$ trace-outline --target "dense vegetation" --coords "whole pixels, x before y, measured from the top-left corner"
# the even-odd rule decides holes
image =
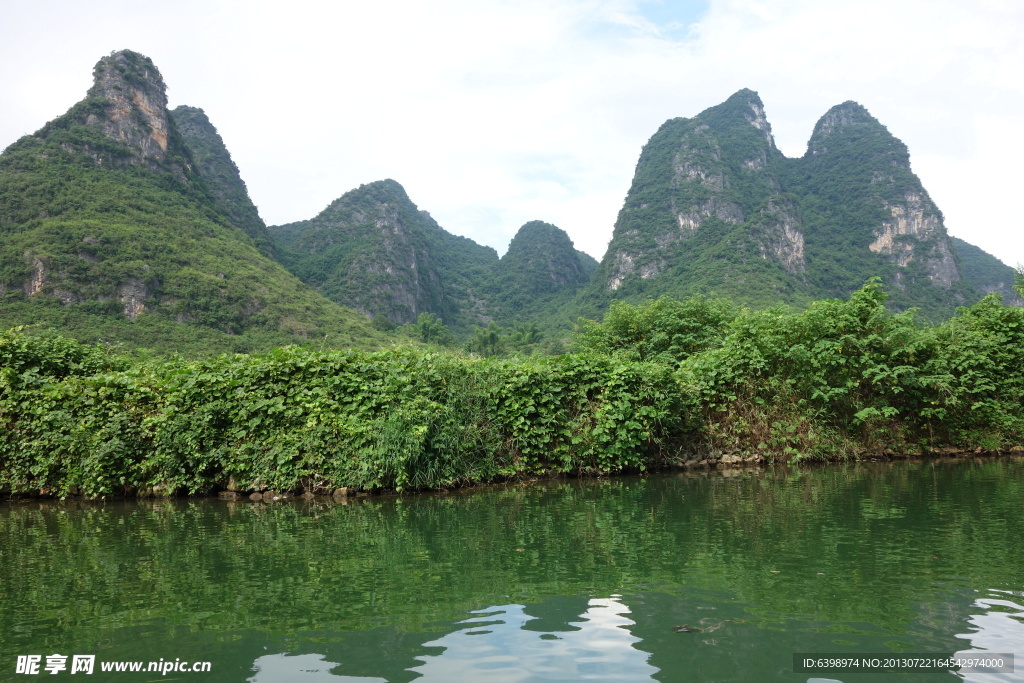
[[[713,294],[761,308],[780,302],[803,306],[819,298],[846,296],[869,277],[880,277],[892,293],[890,305],[900,310],[917,307],[936,323],[952,314],[956,306],[971,303],[990,290],[959,268],[941,221],[941,214],[911,170],[907,147],[859,105],[849,101],[833,108],[820,119],[803,158],[787,159],[774,145],[759,97],[751,90],[741,90],[724,102],[689,119],[678,118],[667,121],[644,146],[609,249],[587,294],[591,301],[619,299],[635,302],[665,294],[679,298],[695,294]],[[871,249],[883,228],[897,213],[918,231],[914,234],[897,233],[891,247]]]
[[[343,195],[313,219],[270,228],[273,235],[286,250],[282,255],[283,261],[297,276],[332,300],[360,311],[369,316],[382,315],[395,323],[412,323],[422,311],[437,315],[450,326],[464,329],[469,326],[476,293],[497,257],[494,250],[445,231],[425,212],[420,211],[396,181],[384,180],[364,185]]]
[[[942,447],[997,449],[1020,444],[1024,314],[991,295],[938,325],[888,310],[877,280],[845,300],[811,301],[812,294],[838,296],[869,271],[892,283],[896,310],[921,302],[932,316],[976,295],[966,284],[940,289],[923,268],[942,250],[936,236],[913,246],[909,268],[865,249],[891,202],[917,191],[924,213],[939,215],[910,170],[906,148],[857,104],[842,104],[821,119],[804,160],[787,160],[775,149],[756,94],[745,90],[695,118],[669,120],[644,149],[608,255],[599,270],[557,227],[536,220],[523,226],[505,256],[445,231],[391,179],[365,185],[341,197],[314,219],[266,230],[218,134],[200,110],[183,106],[170,115],[159,73],[147,58],[125,51],[100,60],[93,90],[67,113],[9,147],[0,159],[0,329],[31,322],[0,337],[0,491],[106,496],[129,491],[202,492],[229,485],[252,490],[427,488],[554,473],[606,473],[729,458],[831,458]],[[616,267],[626,276],[602,322],[580,320],[573,354],[565,355],[568,322],[578,310],[595,317],[612,299],[606,286]],[[978,280],[1007,274],[973,252],[962,252]],[[796,225],[807,235],[806,254],[790,243],[789,262],[774,257]],[[679,298],[699,291],[724,293],[765,309],[754,313],[717,298]],[[385,352],[324,350],[345,346],[374,350],[403,337],[419,347]],[[177,351],[206,360],[148,358]],[[765,308],[782,299],[807,309]],[[682,218],[704,221],[684,235]],[[119,102],[148,101],[126,113]],[[128,361],[121,348],[145,348]]]
[[[233,225],[242,229],[268,255],[275,256],[273,239],[248,194],[246,186],[221,137],[202,109],[183,105],[177,107],[169,113],[195,166],[207,189],[216,201],[217,206]]]
[[[269,228],[279,244],[280,257],[294,274],[332,300],[373,317],[382,316],[395,325],[412,324],[424,313],[438,317],[461,342],[471,338],[490,323],[505,326],[531,323],[566,335],[576,312],[573,299],[578,289],[589,281],[598,264],[593,258],[576,250],[567,234],[555,226],[534,220],[521,227],[501,260],[493,249],[447,232],[427,213],[417,208],[400,184],[391,179],[366,184],[343,195],[313,219]]]
[[[548,319],[561,313],[564,321],[571,321],[571,316],[565,314],[565,309],[570,307],[578,290],[589,282],[598,264],[592,257],[576,250],[568,235],[556,226],[540,221],[530,221],[522,226],[511,241],[508,250],[492,268],[492,273],[484,290],[488,299],[488,312],[499,322],[506,325],[529,321],[536,322],[547,328],[556,322]]]
[[[176,349],[195,354],[264,349],[268,346],[325,339],[336,345],[387,346],[387,337],[372,329],[364,318],[325,299],[298,280],[267,255],[270,245],[260,238],[261,223],[243,189],[229,187],[238,178],[218,136],[198,110],[180,112],[186,135],[166,113],[162,79],[150,60],[134,53],[122,52],[103,59],[97,67],[97,82],[86,99],[35,133],[8,146],[0,160],[0,327],[27,324],[50,326],[87,341],[111,340],[168,351]],[[112,101],[149,98],[148,115],[139,108],[126,113]],[[166,139],[156,135],[157,124],[165,126]]]
[[[978,291],[986,293],[999,292],[1006,300],[1018,305],[1023,305],[1024,301],[1014,289],[1015,275],[1015,270],[984,250],[961,239],[951,236],[950,242],[958,257],[964,278],[974,286]]]
[[[578,338],[580,352],[564,356],[485,359],[427,350],[327,351],[291,347],[256,356],[222,356],[208,361],[127,362],[99,348],[13,330],[0,337],[0,487],[9,492],[46,491],[56,494],[113,495],[130,491],[202,493],[232,484],[244,490],[300,490],[326,492],[341,485],[365,489],[441,487],[550,473],[606,473],[662,467],[722,458],[831,459],[949,447],[993,450],[1020,444],[1024,434],[1024,312],[990,296],[938,326],[924,325],[913,312],[893,314],[884,307],[885,295],[872,281],[847,300],[819,301],[803,312],[779,308],[758,312],[738,311],[727,303],[700,299],[617,305],[606,321],[584,323]]]

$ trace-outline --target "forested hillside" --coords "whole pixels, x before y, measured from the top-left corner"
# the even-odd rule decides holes
[[[377,346],[388,342],[361,316],[336,305],[307,287],[270,257],[273,247],[244,190],[231,185],[241,181],[215,130],[197,110],[182,109],[176,118],[168,113],[164,82],[152,61],[136,52],[121,51],[99,60],[94,73],[95,82],[85,99],[35,133],[12,144],[0,157],[0,315],[4,327],[20,324],[48,325],[84,340],[99,340],[168,350],[239,351],[301,341],[330,340],[332,344]]]
[[[719,294],[760,307],[779,302],[803,305],[814,299],[847,295],[871,277],[880,276],[891,296],[889,304],[899,309],[918,307],[935,320],[982,295],[963,275],[938,209],[910,168],[909,151],[858,103],[848,102],[835,106],[818,121],[803,157],[789,160],[776,147],[762,102],[754,91],[741,90],[724,102],[689,119],[679,118],[667,121],[641,151],[632,186],[617,220],[614,236],[590,290],[591,298],[634,299],[662,295]]]

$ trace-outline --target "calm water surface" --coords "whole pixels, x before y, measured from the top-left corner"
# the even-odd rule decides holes
[[[14,502],[0,504],[0,680],[34,680],[16,673],[18,655],[93,654],[97,663],[92,680],[299,681],[848,681],[1024,681],[1024,460],[1020,459],[971,460],[679,474],[591,481],[562,481],[451,494],[369,499],[340,504],[323,500],[268,504],[209,500],[94,504]],[[793,653],[953,653],[968,651],[1016,654],[1015,674],[794,674]],[[99,662],[210,661],[211,673],[102,673]]]

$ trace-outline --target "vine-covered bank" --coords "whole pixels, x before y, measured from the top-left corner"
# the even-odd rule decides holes
[[[581,322],[576,354],[492,360],[417,348],[374,352],[281,348],[264,355],[223,356],[210,360],[131,361],[99,347],[13,329],[0,335],[0,492],[96,496],[214,492],[221,489],[329,492],[342,485],[366,490],[444,487],[553,473],[597,474],[675,466],[728,456],[758,459],[834,459],[945,448],[1000,450],[1024,444],[1024,309],[1006,306],[992,295],[936,327],[922,323],[911,313],[891,314],[876,283],[869,283],[846,301],[820,301],[805,310],[738,311],[725,302],[701,299],[613,305],[603,322]]]

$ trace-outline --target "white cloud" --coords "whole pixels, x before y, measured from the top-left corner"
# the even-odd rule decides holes
[[[781,148],[789,155],[801,155],[814,123],[831,105],[857,99],[909,146],[915,169],[946,216],[949,230],[1012,263],[1024,260],[1024,234],[1012,224],[1016,169],[1024,149],[1024,50],[1016,40],[1024,26],[1024,7],[1014,2],[850,0],[712,0],[706,10],[703,2],[603,0],[463,1],[354,3],[184,0],[173,6],[106,0],[86,5],[68,0],[44,0],[8,9],[0,57],[8,67],[0,77],[0,146],[34,130],[81,98],[91,82],[91,67],[104,53],[127,47],[152,56],[168,81],[171,103],[203,107],[225,139],[263,215],[271,224],[309,218],[346,191],[363,183],[392,176],[447,229],[503,250],[522,222],[541,218],[567,229],[579,248],[601,256],[642,146],[666,118],[694,115],[746,86],[759,91]]]

